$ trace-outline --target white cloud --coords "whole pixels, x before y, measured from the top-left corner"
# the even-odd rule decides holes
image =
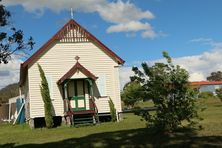
[[[214,49],[210,50],[212,51],[202,53],[202,54],[195,56],[183,57],[174,59],[175,64],[181,65],[183,67],[190,73],[190,81],[195,81],[206,80],[206,77],[210,75],[211,72],[220,70],[221,72],[222,70],[221,60],[222,52],[222,48],[218,48]]]
[[[157,37],[159,35],[157,33],[150,29],[151,30],[146,30],[146,31],[142,33],[142,37],[145,38],[151,38],[152,39]]]
[[[17,83],[19,80],[19,76],[20,64],[22,61],[17,58],[18,57],[12,56],[12,60],[7,64],[0,64],[0,74],[1,72],[0,77],[1,82],[0,85],[0,89],[8,85],[13,83]]]
[[[133,76],[134,73],[132,71],[132,67],[121,67],[119,73],[120,71],[120,84],[121,90],[127,82],[130,82],[130,76]]]
[[[184,68],[188,71],[190,75],[189,80],[192,81],[199,81],[206,80],[206,77],[210,75],[211,72],[220,71],[222,71],[222,63],[221,65],[222,57],[222,47],[221,47],[217,45],[221,45],[222,43],[218,42],[216,42],[212,40],[215,44],[210,44],[212,45],[212,49],[210,51],[202,53],[203,54],[191,56],[186,56],[177,58],[173,58],[173,62],[174,64],[179,65],[183,68]],[[129,76],[133,74],[131,70],[131,67],[125,67],[120,70],[121,86],[123,87],[125,83],[129,81]],[[165,59],[158,59],[160,60],[151,61],[147,61],[147,62],[149,65],[154,63],[157,62],[165,62]]]
[[[129,2],[124,3],[123,1],[119,0],[116,3],[112,2],[105,6],[107,7],[100,7],[98,10],[99,13],[102,18],[107,21],[112,23],[114,24],[107,28],[107,33],[120,32],[131,32],[143,31],[141,35],[144,38],[154,38],[158,36],[158,35],[153,29],[150,24],[146,21],[152,19],[155,17],[150,11],[143,11],[137,7],[133,4],[128,1]],[[144,22],[140,21],[142,20],[147,20]],[[149,36],[148,34],[149,32]]]
[[[198,38],[190,40],[191,43],[200,43],[205,45],[209,45],[215,48],[219,48],[217,47],[221,48],[222,46],[222,42],[217,42],[210,38]]]
[[[210,38],[198,38],[190,40],[190,42],[209,42],[207,43],[214,41]]]
[[[128,1],[126,2],[124,2],[120,0],[119,0],[116,2],[106,3],[108,4],[100,6],[102,7],[98,7],[97,11],[98,11],[101,17],[105,20],[112,23],[128,23],[132,21],[138,21],[142,19],[153,19],[154,17],[154,16],[151,12],[147,10],[148,11],[143,11],[137,7],[133,4]]]
[[[189,80],[192,81],[200,81],[205,80],[205,78],[204,74],[200,72],[199,73],[197,72],[193,72],[195,73],[191,73],[190,76]]]
[[[44,0],[6,0],[2,2],[2,3],[7,6],[16,5],[21,5],[26,11],[31,12],[43,11],[47,8],[53,11],[58,12],[62,11],[63,10],[70,10],[71,6],[74,10],[78,11],[87,12],[95,12],[97,7],[100,5],[102,5],[106,4],[106,1],[104,0],[67,0],[63,1],[59,0],[53,0],[53,3],[52,1]]]
[[[17,5],[21,5],[25,10],[29,12],[33,12],[39,15],[43,14],[45,9],[49,9],[57,13],[63,10],[70,10],[71,7],[76,11],[88,13],[92,13],[94,12],[98,13],[101,18],[107,22],[111,23],[111,26],[107,30],[108,33],[117,32],[126,32],[130,33],[132,32],[143,31],[141,35],[144,38],[154,38],[158,36],[158,33],[155,32],[148,21],[155,18],[154,14],[148,10],[142,10],[138,7],[129,1],[125,1],[119,0],[111,2],[107,0],[67,0],[63,1],[59,0],[48,1],[44,0],[7,0],[2,2],[5,6]]]
[[[115,32],[136,32],[142,30],[151,30],[151,25],[148,23],[143,23],[136,21],[130,21],[132,22],[124,23],[123,23],[115,25],[110,26],[107,30],[108,33]]]

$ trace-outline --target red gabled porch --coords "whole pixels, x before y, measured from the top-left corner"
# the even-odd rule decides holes
[[[94,75],[88,70],[78,62],[79,57],[77,55],[76,59],[77,61],[75,65],[65,74],[59,79],[57,83],[61,86],[63,94],[64,106],[64,114],[65,118],[69,118],[70,119],[72,124],[75,125],[77,122],[80,123],[80,119],[83,123],[87,122],[83,119],[87,119],[92,118],[91,123],[92,119],[94,124],[95,122],[98,114],[98,110],[95,103],[93,89],[93,85],[95,80],[97,79],[95,75]],[[73,77],[76,74],[80,74],[82,76],[80,77],[77,76]]]

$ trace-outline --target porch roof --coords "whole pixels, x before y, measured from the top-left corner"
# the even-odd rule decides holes
[[[77,71],[78,70],[82,72],[83,74],[92,79],[95,80],[98,78],[88,70],[77,61],[75,65],[65,74],[57,81],[57,84],[61,84],[67,79],[68,79],[74,75]]]

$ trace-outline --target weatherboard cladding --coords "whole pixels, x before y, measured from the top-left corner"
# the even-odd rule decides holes
[[[121,59],[108,49],[108,50],[96,39],[91,39],[95,37],[89,34],[89,41],[85,42],[60,42],[60,40],[54,39],[57,34],[51,39],[31,57],[27,61],[23,63],[21,69],[26,70],[27,67],[27,72],[20,72],[24,75],[28,73],[28,79],[29,87],[30,116],[31,118],[40,117],[44,117],[44,107],[43,102],[41,98],[40,88],[39,88],[41,80],[39,74],[37,63],[41,65],[45,72],[46,76],[50,76],[53,84],[53,92],[51,97],[55,112],[55,116],[63,116],[64,109],[63,106],[62,94],[59,85],[57,85],[58,80],[64,76],[73,66],[76,63],[75,56],[80,56],[79,62],[87,71],[93,75],[92,77],[98,77],[102,72],[106,77],[106,92],[107,96],[112,98],[115,105],[117,109],[117,111],[121,111],[120,95],[119,84],[118,69],[119,64],[123,64],[124,61]],[[104,103],[104,98],[99,97],[99,94],[95,94],[96,96],[96,102],[99,107],[100,105],[99,111],[100,113],[110,111],[107,107],[108,104],[106,100]],[[66,24],[63,28],[70,23],[76,23],[72,20]],[[20,84],[22,85],[22,77],[21,75]],[[97,84],[99,77],[96,81]]]
[[[53,99],[53,103],[56,109],[56,115],[60,115],[63,114],[63,105],[61,93],[58,88],[57,81],[63,76],[65,72],[69,71],[75,62],[74,55],[78,55],[80,58],[79,62],[96,76],[102,73],[106,75],[106,86],[107,96],[110,96],[114,101],[119,110],[121,110],[117,100],[120,97],[116,95],[119,94],[119,89],[117,92],[116,86],[118,89],[117,82],[119,85],[119,78],[117,78],[118,74],[116,73],[115,66],[119,66],[113,60],[98,48],[98,47],[91,43],[76,43],[78,44],[67,43],[63,44],[59,43],[54,46],[46,53],[40,58],[38,58],[36,62],[28,68],[29,74],[29,81],[30,95],[31,101],[30,108],[35,112],[31,112],[31,116],[37,116],[43,114],[43,103],[41,99],[39,85],[41,80],[40,79],[37,64],[38,63],[41,65],[45,72],[46,76],[51,75],[53,84],[56,84],[53,87],[54,92],[52,97]],[[59,50],[63,49],[62,54]],[[93,61],[91,56],[94,56]],[[94,51],[92,52],[89,51]]]
[[[27,66],[32,63],[35,59],[47,50],[50,45],[54,42],[58,42],[58,41],[62,43],[65,42],[89,42],[89,41],[93,43],[100,48],[115,61],[119,64],[124,64],[125,61],[123,60],[111,50],[101,42],[94,36],[85,29],[80,25],[72,19],[64,25],[54,36],[50,39],[38,50],[28,59],[20,66],[20,80],[19,84],[22,85],[23,85],[25,79],[26,71]],[[82,38],[86,38],[84,39],[80,40],[79,37]],[[81,35],[82,32],[85,35]],[[76,37],[77,35],[77,39]]]

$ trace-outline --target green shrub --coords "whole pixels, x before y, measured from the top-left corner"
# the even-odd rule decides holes
[[[109,104],[111,117],[111,121],[115,122],[116,120],[117,122],[116,110],[115,106],[111,98],[109,100]]]
[[[47,80],[46,79],[45,74],[41,66],[38,63],[38,66],[40,74],[41,80],[41,84],[40,88],[43,101],[44,102],[45,116],[46,127],[48,128],[52,128],[54,124],[53,122],[52,103],[51,101],[49,89]]]
[[[214,98],[214,94],[211,92],[201,92],[198,96],[198,98],[209,99],[210,98]]]

